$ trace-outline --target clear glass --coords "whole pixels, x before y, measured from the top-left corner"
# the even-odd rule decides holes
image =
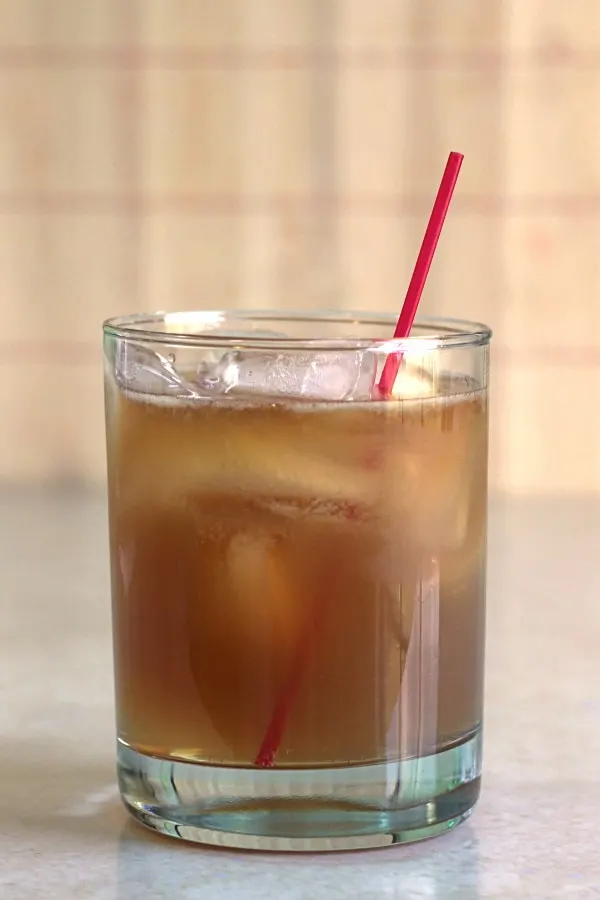
[[[119,784],[124,803],[133,816],[156,831],[190,840],[243,848],[311,851],[370,847],[434,836],[463,821],[475,804],[480,787],[483,684],[488,430],[487,391],[489,329],[482,325],[449,320],[421,320],[407,340],[393,341],[394,317],[351,313],[202,312],[123,317],[104,323],[104,340],[110,531]],[[383,369],[391,359],[398,371],[391,390],[380,390]]]

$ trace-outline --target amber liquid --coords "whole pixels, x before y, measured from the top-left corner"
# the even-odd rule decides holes
[[[278,710],[281,732],[272,748],[274,765],[296,767],[359,764],[433,753],[467,737],[480,725],[482,710],[487,438],[487,407],[483,391],[458,392],[449,379],[437,399],[314,405],[232,400],[221,405],[168,402],[119,393],[108,385],[108,454],[114,636],[118,733],[121,740],[140,753],[217,765],[255,765]]]

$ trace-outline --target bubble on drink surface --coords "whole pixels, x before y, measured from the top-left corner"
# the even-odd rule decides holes
[[[355,350],[346,352],[308,352],[273,353],[238,351],[227,352],[212,369],[203,368],[198,371],[198,383],[202,392],[210,392],[216,395],[259,395],[292,399],[338,401],[371,399],[377,368],[376,356],[372,352]]]
[[[176,360],[174,354],[163,355],[143,345],[120,341],[117,346],[115,358],[115,376],[118,386],[124,390],[140,394],[164,396],[194,396],[196,392],[193,384],[182,376],[175,367]]]

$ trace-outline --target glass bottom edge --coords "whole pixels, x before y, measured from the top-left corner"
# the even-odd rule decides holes
[[[156,832],[187,841],[245,850],[318,852],[365,849],[424,840],[447,832],[468,817],[479,796],[482,740],[480,730],[461,743],[436,754],[413,759],[369,765],[324,769],[246,769],[179,762],[147,756],[118,741],[117,751],[119,788],[125,807],[137,821]]]

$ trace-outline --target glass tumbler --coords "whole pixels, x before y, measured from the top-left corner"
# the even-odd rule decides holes
[[[244,848],[315,851],[371,847],[426,838],[450,829],[470,814],[480,790],[484,646],[488,418],[487,395],[489,328],[472,322],[421,319],[407,339],[392,340],[394,317],[372,313],[204,312],[125,316],[104,323],[104,345],[118,774],[123,803],[135,818],[158,832],[194,841]],[[390,356],[398,370],[390,390],[380,387],[382,369]]]

